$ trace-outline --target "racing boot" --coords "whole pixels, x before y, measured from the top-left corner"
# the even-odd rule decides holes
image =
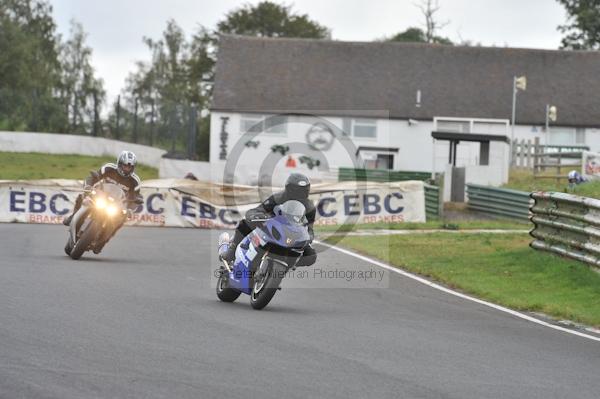
[[[69,217],[64,218],[62,223],[66,226],[70,226],[70,224],[73,218],[74,214],[74,213],[68,216]]]
[[[223,258],[226,262],[231,263],[235,260],[235,252],[237,247],[242,240],[243,240],[244,236],[240,231],[236,229],[233,238],[229,244],[229,247],[227,251],[222,255],[222,260]]]
[[[63,225],[68,226],[70,226],[70,224],[74,216],[81,207],[82,205],[83,200],[83,196],[80,194],[77,198],[76,200],[74,209],[71,215],[70,215],[64,219],[63,220]]]

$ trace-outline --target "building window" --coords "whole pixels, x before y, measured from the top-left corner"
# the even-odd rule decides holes
[[[265,122],[265,132],[269,133],[280,134],[287,134],[287,117],[280,115],[273,115],[275,116],[266,117]]]
[[[370,139],[377,139],[377,121],[370,119],[343,119],[343,131],[344,135],[347,135],[352,137],[361,139],[365,138]]]
[[[437,131],[445,132],[460,133],[470,133],[470,121],[455,121],[437,120]]]
[[[240,131],[243,135],[248,132],[254,132],[284,135],[287,133],[287,117],[280,115],[271,115],[273,116],[256,114],[242,114],[240,121]]]
[[[554,127],[550,127],[549,138],[549,143],[555,145],[585,145],[585,128],[575,128],[577,129],[570,128]]]

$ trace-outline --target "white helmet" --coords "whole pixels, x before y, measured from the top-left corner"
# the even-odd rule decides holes
[[[568,180],[576,180],[578,175],[578,174],[575,170],[571,170],[568,174]]]
[[[117,170],[120,175],[126,177],[130,176],[134,171],[137,162],[136,157],[134,153],[130,151],[122,151],[117,159]]]

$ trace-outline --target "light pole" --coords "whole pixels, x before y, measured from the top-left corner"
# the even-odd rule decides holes
[[[552,105],[547,104],[546,107],[545,132],[546,130],[546,132],[549,137],[549,123],[550,121],[555,122],[557,119],[557,107]]]
[[[527,82],[526,76],[519,77],[515,76],[513,78],[513,92],[512,107],[511,130],[511,149],[513,148],[514,142],[514,134],[516,114],[516,105],[517,93],[519,89],[525,91]],[[511,165],[514,161],[513,151],[511,151]]]
[[[550,121],[555,122],[557,119],[557,107],[552,105],[547,104],[546,107],[545,129],[546,135],[546,144],[550,144],[549,129],[549,123]]]

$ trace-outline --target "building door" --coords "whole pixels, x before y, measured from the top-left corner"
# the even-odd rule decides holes
[[[465,196],[465,167],[453,167],[452,170],[451,188],[450,201],[455,202],[464,202]]]
[[[361,151],[361,156],[364,161],[365,169],[394,170],[394,154],[388,153],[384,153],[368,151]]]
[[[377,154],[376,167],[376,169],[392,170],[393,169],[394,161],[394,155],[392,154]]]

